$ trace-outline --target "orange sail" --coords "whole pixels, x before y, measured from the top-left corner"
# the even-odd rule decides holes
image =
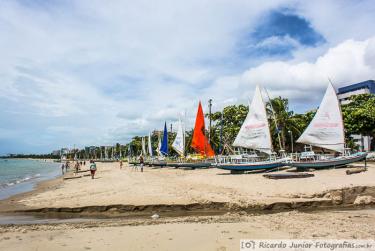
[[[213,150],[210,145],[205,135],[205,127],[204,116],[201,103],[200,101],[199,103],[196,120],[194,130],[191,146],[196,152],[202,155],[211,157],[215,155]]]

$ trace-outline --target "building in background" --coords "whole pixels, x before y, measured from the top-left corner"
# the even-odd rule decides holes
[[[340,102],[341,105],[350,103],[350,97],[355,95],[364,94],[375,94],[375,81],[373,80],[369,80],[358,83],[339,88],[338,91],[338,98]],[[355,143],[359,146],[360,150],[365,151],[370,151],[371,149],[371,144],[372,138],[368,136],[356,135],[351,135]]]
[[[350,102],[349,98],[352,96],[362,94],[375,94],[375,81],[373,80],[368,80],[366,81],[354,84],[339,88],[338,91],[338,98],[341,104],[346,104]]]

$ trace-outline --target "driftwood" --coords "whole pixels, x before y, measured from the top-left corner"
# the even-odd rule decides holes
[[[314,177],[314,174],[308,173],[284,173],[280,174],[264,174],[263,177],[271,179],[282,179],[299,178],[303,178]]]
[[[65,177],[62,179],[66,180],[73,179],[82,178],[82,176],[73,176],[71,177]]]
[[[346,174],[349,175],[363,172],[367,171],[367,168],[363,167],[358,167],[360,168],[354,168],[347,170],[346,169]]]

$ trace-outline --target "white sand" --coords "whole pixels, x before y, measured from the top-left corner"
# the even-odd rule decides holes
[[[61,186],[56,189],[40,193],[24,199],[20,202],[31,207],[76,207],[94,205],[125,204],[132,205],[165,204],[185,204],[197,202],[201,203],[210,202],[227,202],[243,204],[255,204],[282,201],[296,200],[297,196],[308,197],[326,190],[357,186],[375,186],[375,165],[371,164],[367,172],[347,176],[344,169],[323,170],[314,172],[315,177],[300,179],[274,180],[266,179],[260,174],[230,175],[228,171],[216,169],[184,170],[164,168],[154,169],[146,167],[144,173],[132,171],[130,167],[125,166],[121,171],[118,163],[98,163],[97,178],[93,180],[89,177],[71,180],[65,180]]]

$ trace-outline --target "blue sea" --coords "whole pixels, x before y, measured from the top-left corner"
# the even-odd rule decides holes
[[[38,182],[58,177],[61,173],[60,163],[47,162],[40,160],[31,160],[9,159],[0,159],[0,199],[5,199],[13,195],[24,192],[31,191]]]

